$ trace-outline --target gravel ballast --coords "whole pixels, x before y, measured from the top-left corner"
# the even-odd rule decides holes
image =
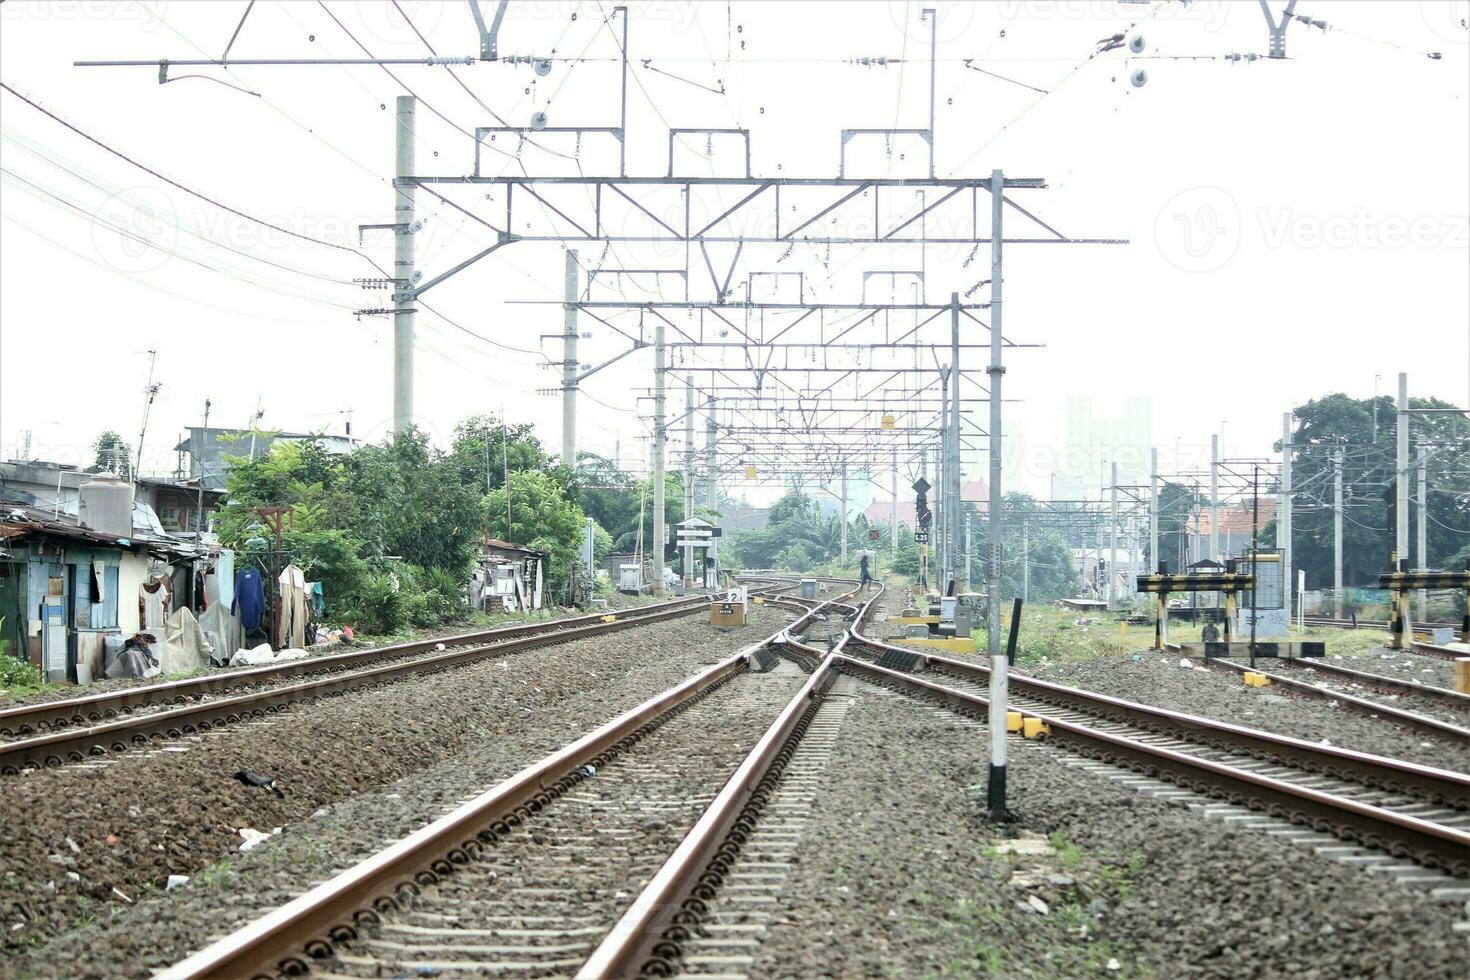
[[[1463,744],[1416,732],[1386,719],[1344,710],[1328,701],[1245,685],[1237,674],[1182,665],[1180,656],[1149,651],[1101,657],[1094,660],[1025,668],[1025,672],[1041,678],[1118,697],[1312,741],[1459,771],[1465,770],[1466,752]],[[1363,694],[1366,698],[1396,705],[1381,693]],[[1270,672],[1272,664],[1268,659],[1261,668]],[[1311,675],[1291,673],[1307,680]]]
[[[982,725],[899,694],[858,683],[837,748],[815,796],[823,832],[807,832],[752,970],[752,977],[868,976],[1133,977],[1463,977],[1468,962],[1464,940],[1453,935],[1450,911],[1415,892],[1248,831],[1237,831],[1062,764],[1059,749],[1012,741],[1010,804],[1016,822],[998,828],[982,818],[989,745]],[[1014,847],[1043,853],[1007,854]]]
[[[257,898],[280,900],[427,821],[460,798],[515,771],[584,732],[734,651],[767,636],[794,614],[768,606],[756,608],[746,628],[717,632],[693,614],[686,618],[540,649],[305,705],[265,719],[226,727],[202,737],[108,757],[95,767],[69,766],[4,779],[7,805],[0,814],[0,856],[6,947],[20,976],[113,976],[145,973],[223,929]],[[449,770],[444,791],[372,792],[395,780],[430,767]],[[287,827],[283,839],[240,855],[241,827],[267,832]],[[285,797],[233,778],[242,769],[278,779]],[[185,889],[157,896],[173,873],[195,877]],[[321,826],[314,814],[350,809],[344,823]],[[441,762],[475,747],[474,764]],[[293,847],[297,821],[314,828]],[[209,911],[190,916],[179,911],[196,901]],[[65,931],[70,934],[38,952],[40,942]]]

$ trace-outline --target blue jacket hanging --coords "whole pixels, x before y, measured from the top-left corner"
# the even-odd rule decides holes
[[[234,600],[231,611],[239,615],[243,627],[247,632],[259,628],[265,608],[265,601],[262,577],[260,571],[253,567],[244,567],[237,573],[234,585]]]

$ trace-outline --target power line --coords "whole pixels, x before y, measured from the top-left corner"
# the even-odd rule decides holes
[[[0,88],[16,97],[69,130],[109,153],[163,182],[216,207],[251,222],[301,240],[358,255],[370,263],[380,272],[388,274],[363,252],[352,247],[315,238],[266,221],[232,207],[163,174],[95,137],[52,112],[18,91],[7,83],[0,81]]]

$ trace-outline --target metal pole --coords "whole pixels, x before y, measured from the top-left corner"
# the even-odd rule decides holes
[[[1004,819],[1006,812],[1007,721],[1008,687],[1007,662],[1001,646],[1000,595],[1002,512],[1002,380],[1004,369],[1002,362],[1002,228],[1004,183],[1002,170],[993,170],[990,187],[992,211],[991,227],[992,249],[990,363],[988,368],[990,421],[989,430],[989,468],[987,596],[987,651],[991,660],[988,715],[991,753],[987,798],[990,819],[997,821]]]
[[[1110,610],[1115,604],[1115,582],[1117,578],[1118,514],[1118,472],[1117,463],[1113,462],[1110,467],[1109,540],[1109,553],[1106,565],[1106,584],[1105,601]]]
[[[1258,559],[1259,553],[1258,542],[1259,522],[1259,464],[1254,464],[1253,468],[1252,491],[1252,511],[1251,560],[1251,574],[1256,577],[1256,585],[1251,590],[1251,615],[1249,653],[1249,665],[1254,669],[1257,639],[1259,581],[1260,568]]]
[[[715,415],[715,399],[713,393],[706,396],[706,436],[705,451],[706,459],[705,490],[705,506],[713,511],[717,506],[717,472],[716,457],[717,427]]]
[[[1149,559],[1153,566],[1152,571],[1161,571],[1159,551],[1159,522],[1160,518],[1159,507],[1158,452],[1156,448],[1150,447],[1150,502]]]
[[[845,462],[841,465],[840,478],[841,500],[841,510],[839,516],[841,528],[840,563],[843,568],[847,568],[848,542],[847,511],[848,497],[847,466]]]
[[[1395,494],[1395,567],[1390,571],[1398,571],[1401,562],[1406,562],[1409,554],[1409,498],[1410,494],[1409,475],[1410,463],[1409,444],[1410,424],[1407,373],[1398,374],[1398,389],[1396,431],[1397,440]],[[1412,640],[1411,624],[1405,621],[1402,635],[1406,639]],[[1406,601],[1403,605],[1406,612],[1408,605]]]
[[[967,517],[964,523],[964,588],[967,593],[973,591],[972,576],[973,520]]]
[[[894,447],[892,454],[891,490],[892,496],[891,503],[890,542],[891,558],[896,561],[898,553],[898,450]]]
[[[1333,499],[1334,522],[1333,532],[1334,566],[1334,617],[1339,619],[1343,617],[1343,489],[1343,451],[1340,447],[1334,454],[1333,465]]]
[[[1023,520],[1022,529],[1022,594],[1021,598],[1023,603],[1029,602],[1029,524]]]
[[[655,323],[655,359],[654,488],[653,541],[649,543],[653,561],[653,577],[652,590],[655,595],[664,595],[664,548],[666,535],[665,520],[666,494],[665,481],[666,447],[665,364],[666,360],[665,327],[661,320]]]
[[[685,422],[684,509],[684,521],[692,519],[695,503],[694,476],[694,428],[693,424],[694,394],[692,378],[686,377]],[[693,559],[694,549],[692,545],[686,545],[683,551],[683,580],[686,589],[692,588],[694,583],[693,572]]]
[[[561,456],[563,465],[576,469],[576,407],[578,360],[578,309],[577,304],[579,271],[577,250],[567,249],[565,256],[563,359],[562,392],[562,439]]]
[[[962,503],[962,488],[960,424],[960,320],[958,292],[951,292],[951,358],[949,383],[950,421],[947,437],[950,447],[951,470],[949,471],[951,492],[948,496],[953,498],[948,510],[951,519],[946,524],[951,543],[951,568],[958,580],[958,559],[961,541]],[[968,552],[966,548],[965,559],[968,567]]]
[[[1218,508],[1219,494],[1219,475],[1220,449],[1218,435],[1212,434],[1211,439],[1210,488],[1210,501],[1209,510],[1210,520],[1209,557],[1212,562],[1219,562],[1219,538],[1218,534],[1219,520]]]
[[[396,433],[405,431],[413,424],[414,288],[413,280],[415,261],[415,186],[399,182],[415,173],[415,122],[416,100],[413,96],[398,96],[396,102],[396,178],[393,189],[394,196],[395,282],[393,385],[393,428]]]
[[[1293,616],[1293,600],[1296,589],[1293,567],[1292,529],[1292,412],[1283,414],[1282,462],[1281,467],[1281,495],[1277,525],[1278,546],[1282,549],[1282,572],[1283,606],[1289,624]]]
[[[1418,503],[1416,537],[1416,546],[1417,566],[1420,571],[1427,571],[1429,567],[1427,551],[1427,463],[1426,454],[1421,444],[1417,464],[1417,497]],[[1420,622],[1427,622],[1427,590],[1420,589],[1418,593],[1418,614]]]
[[[941,577],[939,587],[941,594],[946,592],[952,576],[951,550],[949,546],[949,472],[950,468],[948,431],[951,405],[949,399],[949,375],[950,367],[941,367],[941,399],[940,440],[937,453],[937,474],[935,494],[934,520],[937,532],[936,536]]]
[[[196,508],[196,525],[195,530],[196,542],[202,544],[202,537],[204,525],[204,491],[205,473],[201,457],[199,469],[199,489]],[[207,434],[211,403],[207,397],[205,404],[204,411],[203,431]]]

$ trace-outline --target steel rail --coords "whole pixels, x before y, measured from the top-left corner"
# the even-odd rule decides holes
[[[1026,712],[1049,726],[1051,737],[1089,754],[1105,757],[1206,793],[1230,795],[1292,822],[1320,828],[1331,826],[1363,845],[1386,850],[1397,856],[1411,856],[1460,877],[1470,875],[1470,832],[1432,822],[1221,763],[1042,714]],[[960,712],[984,715],[990,705],[985,698],[839,654],[834,659],[839,670],[867,676],[893,687],[932,698]]]
[[[1463,658],[1470,658],[1470,650],[1458,650],[1445,646],[1421,642],[1414,642],[1411,646],[1411,652],[1439,659],[1454,661]]]
[[[1299,678],[1268,671],[1220,658],[1206,658],[1208,667],[1244,674],[1253,670],[1269,679],[1274,685],[1312,697],[1334,701],[1357,713],[1382,717],[1422,733],[1470,745],[1470,729]],[[1416,696],[1437,698],[1440,702],[1470,709],[1470,697],[1445,688],[1431,687],[1389,677],[1318,664],[1313,661],[1309,668],[1329,673],[1340,670],[1342,676],[1360,683],[1369,684]],[[1288,661],[1301,665],[1302,661]]]
[[[601,763],[632,743],[641,729],[680,705],[704,693],[746,667],[749,661],[790,626],[763,640],[749,646],[620,715],[397,842],[155,975],[155,980],[210,978],[272,977],[305,969],[310,959],[330,956],[333,944],[356,938],[358,925],[400,908],[422,889],[471,864],[489,846],[581,781],[581,766]],[[816,615],[813,609],[791,625],[799,627]]]
[[[821,655],[821,663],[769,727],[685,837],[577,972],[576,980],[605,980],[657,972],[670,976],[682,942],[690,938],[735,860],[822,702],[835,677],[834,664],[852,634],[849,629],[831,652],[820,652],[785,637],[784,641]],[[860,627],[884,592],[882,585],[857,608],[852,628]]]
[[[765,782],[767,775],[780,775],[835,676],[833,655],[828,655],[768,728],[696,823],[576,974],[577,980],[637,976],[644,961],[657,955],[667,929],[683,930],[679,938],[688,938],[705,908],[702,903],[712,899],[723,875],[705,870],[714,865],[727,872],[740,846],[726,840],[738,826],[748,832],[753,822],[747,809],[764,805],[775,788]],[[672,959],[671,950],[663,950],[663,958]]]
[[[708,600],[630,615],[620,615],[608,622],[602,616],[576,627],[556,629],[361,670],[336,673],[323,678],[133,716],[80,728],[71,728],[0,744],[0,775],[15,775],[26,766],[53,766],[128,748],[130,744],[145,744],[157,736],[175,738],[239,721],[243,717],[276,713],[296,703],[396,681],[407,676],[437,672],[491,656],[562,643],[663,621],[696,612]]]
[[[1043,701],[1214,747],[1227,748],[1259,757],[1279,758],[1301,768],[1357,781],[1381,789],[1413,792],[1457,809],[1470,809],[1470,775],[1312,742],[1058,684],[1013,671],[1008,674],[1010,687]],[[861,646],[905,655],[928,668],[964,677],[989,679],[989,667],[937,655],[908,650],[855,634],[854,639]]]
[[[676,599],[616,612],[597,613],[499,627],[286,662],[217,673],[199,677],[128,687],[79,697],[0,708],[0,735],[24,735],[40,728],[99,721],[138,707],[185,700],[215,692],[303,674],[352,668],[381,661],[407,657],[434,650],[439,644],[450,647],[538,634],[599,622],[607,615],[631,615],[671,608],[695,607],[708,600],[706,596]]]

